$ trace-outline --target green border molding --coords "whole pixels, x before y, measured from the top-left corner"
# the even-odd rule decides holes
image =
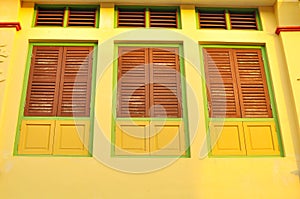
[[[94,9],[96,10],[96,14],[95,18],[96,18],[95,22],[95,26],[91,28],[99,28],[100,5],[72,5],[60,4],[62,5],[57,4],[53,5],[47,4],[36,4],[34,7],[34,13],[32,23],[32,27],[45,28],[59,28],[63,27],[66,28],[68,23],[69,14],[70,8],[85,9]],[[63,26],[37,26],[35,25],[37,13],[37,9],[40,8],[60,8],[64,9],[64,17]],[[80,26],[76,28],[89,28],[91,27],[80,27]],[[73,26],[72,28],[74,28]]]
[[[95,103],[96,81],[97,59],[97,43],[52,43],[38,42],[36,43],[30,43],[29,46],[28,51],[25,71],[24,75],[22,92],[20,102],[19,113],[16,132],[13,155],[18,156],[45,156],[49,157],[58,156],[67,157],[71,156],[78,157],[91,157],[93,153],[92,148],[93,150],[93,143],[94,121],[94,109]],[[92,71],[91,90],[90,113],[90,117],[40,117],[24,116],[24,109],[26,101],[27,89],[30,69],[31,63],[32,51],[34,46],[93,46],[93,56]],[[51,155],[29,154],[18,154],[18,147],[20,136],[21,124],[23,119],[30,120],[47,120],[51,119],[52,120],[90,120],[90,131],[89,140],[88,155],[85,156],[81,155]]]
[[[177,28],[175,29],[181,29],[182,27],[181,19],[180,8],[179,6],[147,6],[133,5],[135,6],[127,5],[116,5],[114,11],[115,11],[114,16],[114,28],[136,28],[134,27],[118,27],[118,9],[121,8],[121,9],[136,10],[140,11],[143,10],[145,11],[145,26],[144,28],[151,28],[150,25],[150,10],[163,11],[172,11],[176,10],[177,12]],[[137,28],[141,28],[143,27],[135,27]],[[175,28],[170,28],[173,29]]]
[[[177,157],[186,158],[190,158],[190,145],[189,132],[188,115],[186,95],[185,71],[184,63],[184,59],[183,48],[182,44],[151,44],[147,43],[141,44],[135,44],[119,43],[114,45],[114,51],[113,74],[113,98],[112,109],[111,144],[111,157],[124,157],[137,158],[150,157],[157,158],[161,157],[166,158],[179,158]],[[178,48],[179,54],[180,65],[182,97],[182,102],[183,114],[182,118],[116,118],[117,98],[117,85],[118,63],[118,49],[123,46],[128,47],[171,47]],[[185,154],[180,156],[160,155],[134,155],[130,156],[126,155],[115,155],[115,142],[116,140],[115,135],[116,125],[116,121],[120,121],[118,120],[127,121],[125,120],[132,121],[183,121],[184,127],[186,150]]]
[[[267,155],[257,156],[253,155],[249,156],[245,155],[246,156],[216,156],[211,154],[211,140],[209,130],[209,121],[235,121],[233,122],[241,121],[245,121],[243,122],[250,121],[257,122],[272,121],[276,122],[275,123],[280,153],[280,156],[283,157],[284,155],[283,145],[282,140],[280,127],[277,113],[276,102],[274,97],[273,86],[270,73],[269,65],[267,59],[266,51],[264,46],[258,45],[247,45],[243,46],[239,45],[207,45],[199,45],[200,51],[200,55],[201,63],[200,61],[201,68],[201,72],[203,76],[202,79],[202,87],[204,106],[205,123],[207,140],[208,144],[207,144],[209,152],[209,157],[224,157],[222,158],[231,157],[270,157],[268,156],[274,157],[278,157],[278,155]],[[203,49],[205,48],[223,48],[256,49],[261,49],[262,56],[265,72],[267,83],[270,99],[272,110],[273,118],[209,118],[208,104],[207,91],[206,85],[204,64]]]

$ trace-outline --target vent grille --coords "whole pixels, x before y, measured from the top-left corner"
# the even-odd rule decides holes
[[[150,10],[150,27],[156,27],[173,28],[177,28],[177,10],[171,11],[156,11]]]
[[[245,13],[230,12],[230,18],[231,28],[234,29],[250,29],[255,30],[259,29],[257,28],[256,13],[256,12],[254,11],[255,12]]]
[[[37,11],[36,22],[35,26],[63,26],[64,16],[64,8],[55,9],[51,9],[39,8]]]
[[[133,11],[120,9],[118,11],[118,27],[145,27],[145,10],[135,11],[131,10]]]
[[[79,9],[70,8],[68,22],[68,26],[82,26],[95,27],[96,21],[96,15],[97,9],[77,10]]]
[[[200,24],[200,28],[212,28],[221,29],[225,29],[227,28],[226,25],[225,11],[213,11],[215,12],[209,11],[210,12],[204,11],[199,11],[198,15]]]

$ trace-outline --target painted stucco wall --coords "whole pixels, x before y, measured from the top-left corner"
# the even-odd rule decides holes
[[[12,46],[10,53],[11,59],[7,72],[5,88],[0,87],[0,91],[4,96],[2,111],[0,134],[0,198],[89,198],[102,199],[122,198],[191,198],[204,199],[227,198],[233,199],[244,198],[279,199],[283,198],[296,199],[300,198],[299,168],[300,164],[298,160],[300,148],[296,109],[292,91],[297,87],[290,83],[297,74],[297,60],[290,47],[286,49],[283,45],[292,46],[294,41],[300,43],[292,33],[285,33],[286,36],[281,38],[274,33],[277,23],[273,7],[259,7],[263,31],[215,30],[200,30],[196,28],[195,7],[190,5],[181,5],[182,29],[178,30],[144,29],[114,29],[114,5],[109,3],[101,3],[100,18],[100,27],[92,29],[76,28],[40,28],[32,27],[34,4],[22,4],[19,14],[22,30],[16,33],[13,38],[6,37]],[[114,44],[123,42],[140,43],[181,43],[184,51],[189,124],[191,147],[191,157],[178,159],[168,158],[121,158],[111,157],[111,127],[113,79]],[[97,61],[97,83],[95,99],[95,120],[93,152],[93,157],[61,157],[17,156],[13,155],[20,102],[23,86],[24,73],[27,60],[29,42],[98,42]],[[200,73],[200,59],[199,44],[261,45],[265,45],[271,75],[281,131],[285,157],[273,157],[215,158],[207,156],[206,135],[202,86],[202,79],[204,75]],[[290,62],[295,70],[290,72],[287,68]]]

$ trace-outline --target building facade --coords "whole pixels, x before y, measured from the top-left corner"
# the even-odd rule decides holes
[[[5,198],[196,198],[208,199],[221,198],[300,198],[300,164],[299,160],[300,142],[300,74],[297,57],[300,47],[300,4],[297,0],[227,1],[153,1],[149,2],[131,1],[84,1],[4,0],[0,9],[0,181],[0,197]]]

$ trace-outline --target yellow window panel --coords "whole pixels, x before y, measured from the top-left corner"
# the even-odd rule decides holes
[[[150,127],[150,136],[151,134],[150,142],[150,147],[151,155],[183,155],[186,150],[185,145],[184,129],[183,122],[181,121],[152,121]]]
[[[275,124],[274,120],[269,122],[243,122],[243,127],[244,127],[246,146],[248,156],[249,155],[279,155],[280,153],[279,149],[277,136],[276,131]]]
[[[58,155],[88,155],[89,142],[90,122],[88,121],[56,121],[55,130],[54,145],[53,154]]]
[[[53,139],[55,126],[55,121],[45,120],[23,120],[21,125],[20,138],[18,149],[18,153],[21,154],[52,154],[53,143]]]
[[[211,122],[210,125],[210,139],[212,151],[211,154],[214,155],[246,155],[243,130],[242,122]]]
[[[116,123],[115,152],[116,155],[148,155],[149,153],[149,122],[147,121],[117,121]]]

